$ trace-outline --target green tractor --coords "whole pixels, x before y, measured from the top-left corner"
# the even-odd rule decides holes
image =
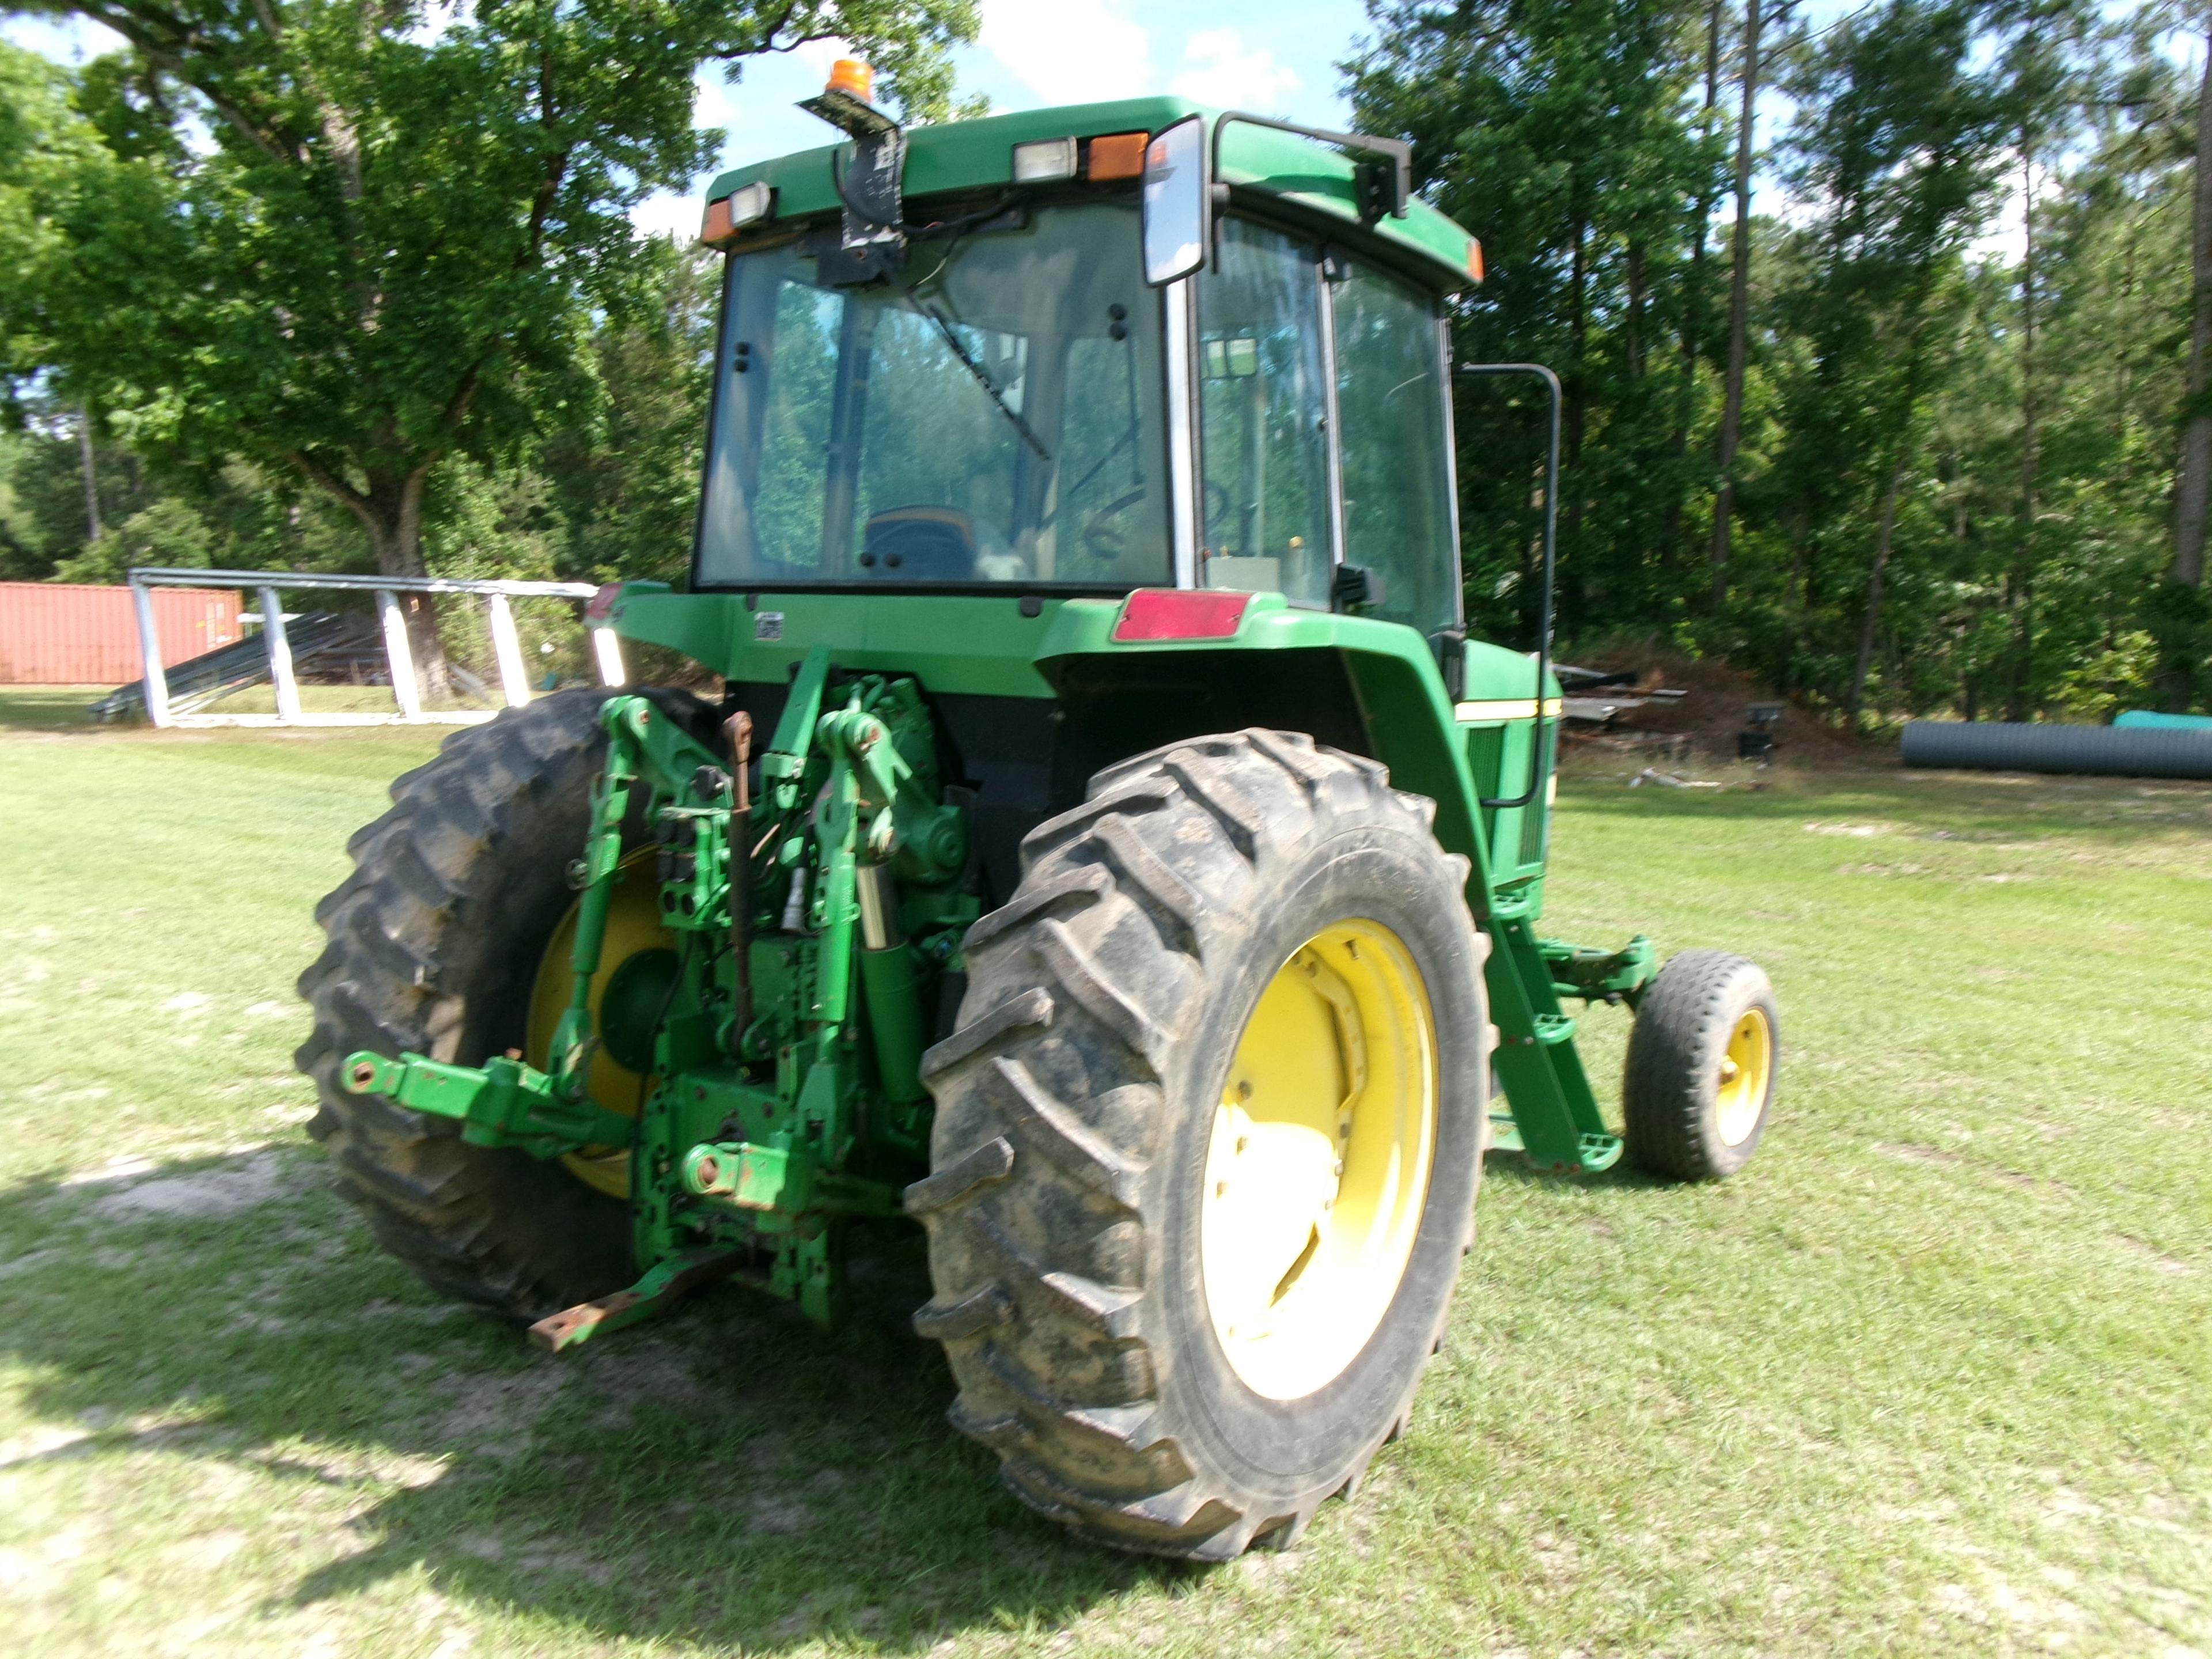
[[[1546,659],[1468,639],[1462,624],[1447,301],[1481,276],[1475,240],[1411,194],[1404,145],[1151,98],[902,130],[844,67],[814,108],[847,138],[717,180],[704,240],[728,254],[702,503],[688,587],[635,581],[602,592],[591,623],[690,657],[725,681],[719,702],[671,688],[558,691],[453,737],[350,844],[356,871],[318,909],[328,946],[301,981],[315,1025],[297,1058],[321,1095],[313,1129],[381,1243],[435,1289],[525,1322],[555,1352],[651,1316],[705,1281],[738,1279],[835,1326],[854,1242],[920,1224],[934,1290],[913,1322],[950,1359],[954,1426],[992,1449],[1021,1500],[1105,1546],[1207,1561],[1289,1541],[1403,1429],[1419,1371],[1441,1341],[1486,1151],[1518,1151],[1542,1170],[1718,1178],[1745,1164],[1767,1121],[1778,1058],[1773,994],[1756,966],[1721,951],[1583,949],[1538,936],[1560,692]],[[1571,1000],[1632,1006],[1622,1137],[1602,1119],[1577,1053]]]

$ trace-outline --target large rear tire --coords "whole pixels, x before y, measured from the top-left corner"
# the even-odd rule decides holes
[[[308,1127],[335,1163],[339,1190],[364,1212],[378,1241],[435,1291],[526,1322],[622,1286],[633,1277],[628,1207],[556,1161],[465,1144],[457,1122],[343,1088],[336,1072],[344,1055],[359,1048],[393,1056],[407,1051],[470,1065],[525,1042],[540,963],[574,898],[566,872],[585,847],[591,790],[605,763],[605,738],[598,716],[609,691],[580,690],[553,694],[450,737],[435,758],[393,783],[392,808],[350,840],[355,871],[317,907],[326,947],[298,981],[315,1022],[295,1062],[316,1082],[320,1108]],[[672,717],[703,728],[708,707],[686,692],[650,693]]]
[[[1419,1373],[1437,1346],[1470,1230],[1483,1141],[1489,1035],[1480,972],[1485,947],[1463,899],[1468,866],[1433,840],[1431,802],[1392,791],[1382,767],[1286,733],[1252,731],[1173,745],[1100,772],[1085,804],[1027,837],[1020,887],[967,938],[969,985],[958,1028],[925,1061],[937,1103],[931,1176],[908,1189],[908,1208],[928,1227],[934,1295],[915,1327],[944,1343],[960,1390],[951,1420],[1000,1454],[1007,1486],[1031,1506],[1103,1544],[1207,1561],[1296,1537],[1322,1499],[1356,1483],[1380,1444],[1403,1426]]]

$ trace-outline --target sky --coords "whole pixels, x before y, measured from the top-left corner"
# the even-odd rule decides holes
[[[995,112],[1161,93],[1339,128],[1349,119],[1336,67],[1367,23],[1359,0],[1209,0],[1201,7],[1170,0],[981,0],[981,28],[977,41],[954,52],[961,94],[987,94]],[[727,131],[721,166],[728,167],[820,144],[833,135],[794,105],[819,89],[839,49],[825,44],[746,64],[738,86],[725,86],[718,70],[702,75],[696,119]],[[698,198],[663,198],[640,210],[640,222],[690,231],[699,221]]]

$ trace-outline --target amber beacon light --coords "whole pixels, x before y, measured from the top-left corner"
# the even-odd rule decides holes
[[[866,103],[872,103],[873,69],[869,64],[858,58],[842,58],[834,62],[825,90],[847,94]]]

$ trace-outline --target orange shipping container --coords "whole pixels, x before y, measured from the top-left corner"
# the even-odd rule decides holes
[[[141,653],[131,590],[125,586],[0,582],[0,684],[118,684],[142,678]],[[150,591],[163,663],[168,666],[240,640],[240,595],[235,591],[158,587]]]

